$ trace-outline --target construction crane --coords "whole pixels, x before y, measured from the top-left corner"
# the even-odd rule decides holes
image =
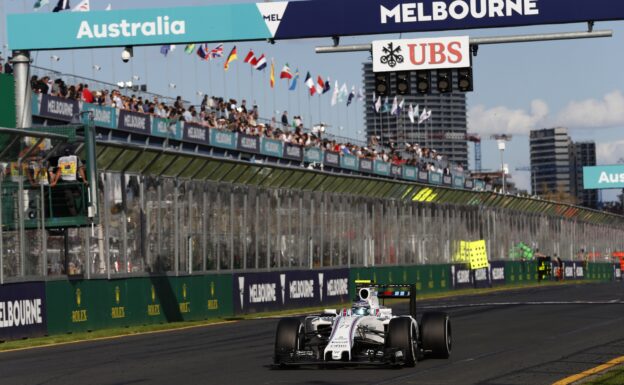
[[[471,142],[475,144],[475,154],[474,159],[475,167],[475,171],[482,171],[481,143],[481,139],[480,135],[473,133],[466,133],[444,132],[437,132],[435,133],[428,133],[427,136],[428,139],[446,140],[456,140],[467,141]]]

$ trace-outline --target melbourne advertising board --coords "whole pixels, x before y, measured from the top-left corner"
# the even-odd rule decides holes
[[[608,166],[603,166],[583,167],[583,177],[584,189],[617,189],[624,188],[624,165],[612,165]]]
[[[624,2],[611,0],[391,0],[372,1],[352,0],[309,0],[216,5],[204,6],[81,12],[31,13],[8,15],[7,20],[9,46],[14,50],[28,50],[139,45],[177,44],[197,42],[211,42],[322,37],[470,29],[477,28],[507,27],[614,20],[624,19]],[[35,33],[32,26],[37,26],[37,30],[46,33]]]
[[[236,314],[270,311],[291,308],[297,308],[339,304],[349,299],[349,269],[338,269],[336,270],[310,270],[258,273],[235,274],[233,278],[234,310]]]
[[[47,332],[46,301],[46,296],[44,283],[40,282],[26,283],[8,284],[0,286],[0,341],[45,335]]]

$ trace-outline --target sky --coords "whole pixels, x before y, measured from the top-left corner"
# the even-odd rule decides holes
[[[624,49],[624,21],[596,23],[594,30],[613,29],[614,37],[608,38],[480,46],[477,57],[473,58],[474,91],[467,95],[469,132],[479,133],[484,140],[482,144],[483,169],[500,169],[500,155],[495,141],[487,139],[493,134],[513,134],[504,155],[514,182],[522,189],[530,190],[530,172],[516,170],[530,165],[528,136],[530,129],[566,126],[573,141],[591,140],[596,141],[598,164],[614,164],[624,157]],[[182,45],[165,58],[156,47],[135,47],[133,60],[124,64],[120,58],[121,48],[65,51],[42,51],[33,54],[35,65],[111,83],[131,80],[135,83],[146,83],[151,92],[172,96],[180,95],[197,104],[201,98],[198,92],[247,100],[248,104],[257,103],[263,116],[278,115],[288,109],[290,116],[300,114],[309,123],[327,122],[333,135],[363,139],[364,108],[370,108],[370,96],[362,103],[331,107],[329,94],[309,98],[301,82],[308,71],[315,79],[318,75],[347,85],[348,89],[362,87],[362,63],[370,59],[368,53],[315,54],[314,47],[332,45],[331,38],[278,41],[273,45],[266,42],[242,42],[236,44],[239,58],[225,74],[222,60],[217,63],[200,61],[197,56],[184,54]],[[415,37],[468,35],[474,37],[545,33],[586,31],[587,24],[564,25],[383,35],[341,38],[340,44],[362,44],[377,40]],[[274,59],[277,73],[286,62],[294,70],[298,68],[301,76],[297,91],[288,91],[286,81],[277,80],[276,88],[271,91],[267,73],[254,72],[242,60],[250,49]],[[109,3],[113,9],[191,6],[229,3],[223,0],[91,0],[91,10],[104,10]],[[7,34],[4,24],[6,14],[32,12],[35,0],[0,0],[0,51],[6,51]],[[603,200],[614,200],[618,191],[604,191]],[[57,1],[50,0],[51,4],[38,11],[48,13]],[[225,47],[226,56],[234,45],[228,42]],[[70,0],[72,7],[80,1]]]

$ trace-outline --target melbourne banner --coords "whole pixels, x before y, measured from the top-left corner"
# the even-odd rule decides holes
[[[45,286],[43,282],[36,282],[34,283],[25,283],[7,284],[0,286],[0,340],[18,339],[37,336],[44,336],[47,332],[46,301]]]
[[[131,9],[105,11],[13,14],[7,16],[8,45],[14,50],[68,49],[75,48],[175,44],[198,42],[240,41],[382,34],[502,27],[510,27],[615,20],[624,19],[624,2],[611,0],[389,0],[372,1],[351,0],[310,0],[306,1],[286,1],[182,7]],[[32,33],[33,26],[46,33]]]
[[[71,119],[79,113],[79,104],[77,100],[66,99],[43,94],[41,100],[41,104],[39,112],[39,115],[43,117],[63,121],[71,121]]]
[[[151,125],[150,116],[146,114],[138,113],[125,110],[120,110],[119,115],[118,129],[147,135],[151,134]]]
[[[278,310],[290,308],[297,308],[339,304],[349,299],[349,287],[348,283],[349,275],[348,269],[339,269],[335,270],[310,270],[258,273],[235,274],[233,279],[234,309],[236,314]]]

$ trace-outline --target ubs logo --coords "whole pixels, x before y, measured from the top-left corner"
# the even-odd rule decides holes
[[[387,46],[382,49],[383,54],[380,58],[381,64],[387,64],[389,67],[393,68],[398,64],[404,63],[404,58],[402,54],[401,56],[402,49],[400,45],[395,46],[391,41]]]

